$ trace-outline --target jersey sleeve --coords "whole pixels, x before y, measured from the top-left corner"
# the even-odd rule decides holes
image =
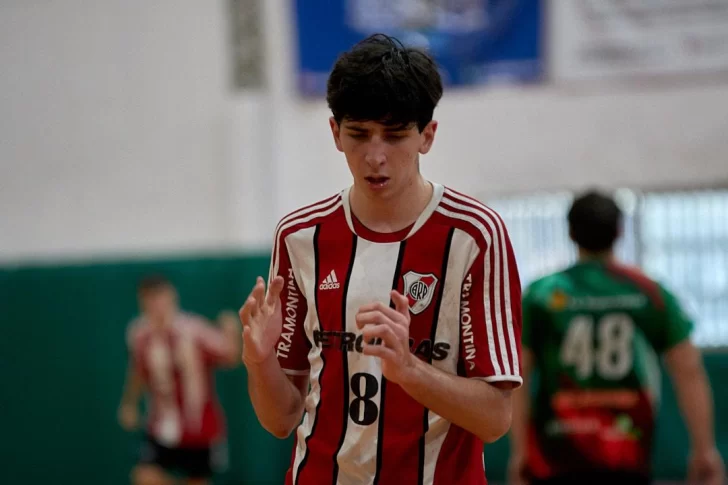
[[[461,361],[464,367],[466,377],[482,378],[488,382],[496,382],[507,381],[522,384],[522,378],[520,369],[521,357],[522,309],[520,280],[513,250],[505,228],[502,225],[494,232],[490,244],[478,244],[478,252],[463,282],[462,289],[460,313],[461,331]]]
[[[656,350],[663,352],[669,349],[688,338],[689,338],[694,326],[693,320],[686,312],[680,304],[674,294],[665,288],[660,286],[664,305],[662,309],[662,327],[661,336],[656,346]]]
[[[270,281],[276,276],[284,277],[284,286],[280,296],[281,301],[283,321],[281,335],[276,344],[276,354],[280,364],[285,373],[289,375],[308,375],[310,367],[308,359],[308,354],[311,347],[305,332],[304,326],[307,313],[307,301],[301,291],[296,277],[296,273],[285,238],[278,236],[272,257],[270,272]]]

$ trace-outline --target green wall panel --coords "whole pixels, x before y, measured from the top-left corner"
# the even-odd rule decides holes
[[[124,337],[127,324],[136,313],[135,286],[140,277],[151,272],[164,272],[178,287],[184,308],[212,318],[222,309],[238,309],[258,275],[267,275],[268,257],[229,256],[171,260],[122,262],[79,265],[0,268],[0,378],[0,428],[1,484],[125,484],[134,461],[139,436],[123,432],[115,422],[127,358]],[[218,373],[217,383],[230,428],[229,448],[231,461],[229,471],[215,481],[219,484],[280,484],[290,459],[292,441],[272,438],[259,426],[247,397],[245,371],[240,368]],[[660,419],[655,462],[659,477],[678,479],[684,472],[688,441],[670,389],[667,384]],[[499,481],[504,475],[507,457],[507,439],[486,447],[486,464],[491,480]],[[717,432],[722,450],[728,450],[728,404],[728,389],[718,388],[714,390],[717,407]],[[728,355],[706,355],[706,363],[713,382],[728,374]]]

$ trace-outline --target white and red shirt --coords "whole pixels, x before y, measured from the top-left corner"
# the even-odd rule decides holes
[[[213,371],[230,351],[229,345],[220,330],[206,323],[202,318],[183,313],[178,315],[169,327],[155,330],[142,316],[130,324],[127,337],[129,349],[137,369],[143,377],[149,392],[149,414],[147,424],[147,432],[162,445],[173,448],[198,447],[209,446],[225,436],[225,418],[216,396]]]
[[[390,305],[390,291],[395,288],[410,300],[410,347],[415,356],[448,373],[492,382],[509,381],[520,384],[521,285],[507,231],[499,215],[477,201],[435,183],[431,202],[411,228],[385,235],[368,230],[350,213],[349,190],[285,216],[277,227],[270,275],[281,275],[286,280],[282,294],[283,328],[276,350],[280,364],[288,375],[308,375],[311,383],[286,483],[300,485],[325,483],[344,484],[485,484],[482,440],[425,408],[398,386],[382,377],[380,359],[362,354],[362,338],[354,319],[359,307],[376,300]]]

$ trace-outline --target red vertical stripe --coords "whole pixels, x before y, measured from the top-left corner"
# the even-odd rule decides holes
[[[348,407],[348,372],[345,372],[346,360],[346,352],[341,351],[342,339],[332,336],[320,342],[324,366],[321,377],[321,396],[316,415],[316,422],[311,436],[307,441],[306,455],[299,469],[297,484],[327,484],[333,482],[336,469],[336,455],[348,415],[345,411]],[[339,332],[343,330],[342,314],[345,304],[346,284],[353,254],[355,237],[348,227],[342,211],[340,216],[329,218],[318,227],[315,243],[316,265],[316,292],[315,300],[320,330],[330,332]],[[333,271],[335,272],[338,288],[319,286]]]
[[[423,423],[425,408],[405,392],[399,385],[388,382],[385,401],[382,405],[381,412],[385,423],[385,431],[380,437],[383,442],[381,447],[384,451],[380,457],[381,464],[379,485],[417,485],[420,472],[420,438],[424,432]],[[404,294],[404,277],[410,270],[423,276],[422,281],[429,282],[429,275],[434,275],[437,279],[436,285],[429,290],[431,298],[426,308],[419,314],[411,314],[410,335],[411,350],[414,354],[420,348],[419,358],[428,361],[435,343],[430,341],[432,325],[436,318],[437,301],[444,283],[442,276],[443,258],[451,229],[444,225],[427,224],[408,240],[407,239],[396,290]]]
[[[483,442],[473,434],[451,423],[450,428],[440,451],[433,481],[434,485],[469,484],[467,485],[486,485],[487,481],[482,466],[472,466],[476,463],[482,464]]]

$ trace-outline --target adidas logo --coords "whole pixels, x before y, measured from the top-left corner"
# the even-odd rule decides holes
[[[328,276],[323,280],[319,286],[319,290],[325,290],[338,289],[340,288],[340,284],[338,281],[336,274],[333,269]]]

